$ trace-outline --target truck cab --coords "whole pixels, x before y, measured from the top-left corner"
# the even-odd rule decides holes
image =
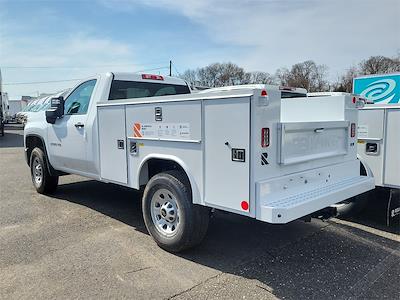
[[[90,77],[80,82],[63,97],[57,98],[64,102],[63,116],[56,119],[53,124],[47,122],[44,110],[31,115],[25,127],[25,145],[26,157],[28,165],[31,152],[36,145],[41,144],[46,150],[50,165],[56,170],[67,173],[72,173],[96,179],[99,179],[99,152],[96,146],[98,137],[96,107],[99,102],[105,102],[130,98],[137,98],[191,93],[190,88],[184,80],[167,76],[119,72],[110,72]]]

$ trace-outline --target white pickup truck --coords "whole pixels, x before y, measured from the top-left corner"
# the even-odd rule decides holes
[[[71,173],[136,189],[145,186],[143,197],[143,215],[148,232],[162,248],[175,252],[192,247],[201,242],[207,231],[210,211],[215,208],[247,216],[271,223],[285,223],[308,216],[331,205],[374,188],[374,178],[359,175],[360,166],[357,157],[357,137],[358,99],[350,94],[342,96],[306,98],[306,90],[259,85],[219,88],[192,94],[183,80],[158,75],[109,73],[94,77],[78,85],[66,98],[54,98],[51,109],[30,119],[25,128],[25,148],[34,186],[41,193],[55,192],[59,175]]]

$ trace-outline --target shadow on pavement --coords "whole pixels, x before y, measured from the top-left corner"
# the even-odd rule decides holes
[[[360,212],[353,216],[349,217],[342,217],[341,219],[364,225],[370,227],[390,233],[400,234],[400,216],[390,217],[390,213],[396,208],[400,207],[400,191],[387,189],[377,187],[375,190],[369,192],[368,200],[364,208]]]
[[[196,248],[176,255],[194,262],[236,276],[259,281],[257,287],[280,298],[291,299],[332,299],[338,297],[344,299],[353,297],[381,299],[385,297],[394,298],[398,293],[396,282],[400,266],[399,242],[390,239],[338,224],[332,225],[318,221],[307,224],[299,220],[285,225],[276,225],[264,223],[245,217],[217,211],[211,220],[208,233],[203,243]],[[60,185],[59,189],[53,197],[83,205],[124,223],[141,232],[147,233],[141,213],[141,193],[119,186],[92,181],[86,181]],[[194,287],[187,296],[195,298],[201,297]],[[210,281],[210,289],[219,283]],[[207,282],[203,284],[202,289],[207,288]],[[237,289],[241,287],[232,286],[227,288]]]
[[[23,131],[21,126],[9,127],[11,126],[6,126],[5,130],[5,134],[4,136],[0,136],[0,148],[23,147]]]
[[[85,206],[124,223],[135,228],[136,230],[148,234],[144,224],[141,212],[141,192],[128,188],[112,184],[101,183],[93,180],[85,181],[64,184],[60,184],[56,193],[52,197]]]

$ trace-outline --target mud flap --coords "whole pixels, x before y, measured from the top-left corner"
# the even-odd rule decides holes
[[[400,190],[398,189],[390,189],[390,193],[388,202],[387,207],[386,225],[389,226],[400,226]]]

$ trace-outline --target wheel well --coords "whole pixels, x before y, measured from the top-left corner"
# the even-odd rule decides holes
[[[41,149],[45,154],[46,152],[45,147],[43,142],[41,138],[36,136],[27,136],[26,139],[25,143],[27,159],[28,166],[30,163],[30,159],[32,150],[37,147]]]
[[[367,171],[363,163],[361,161],[360,163],[360,175],[367,176],[367,174],[368,176]]]
[[[141,186],[146,185],[150,178],[151,178],[155,175],[162,172],[173,170],[177,170],[182,172],[186,178],[188,183],[190,183],[190,181],[184,169],[176,162],[172,160],[152,158],[145,162],[140,171],[139,178],[139,183]]]

